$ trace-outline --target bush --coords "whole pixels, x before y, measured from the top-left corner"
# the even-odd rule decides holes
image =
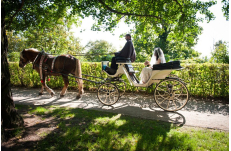
[[[176,75],[185,81],[187,85],[190,95],[204,97],[218,97],[229,98],[229,64],[215,64],[205,63],[203,64],[181,64],[185,69],[179,71],[173,70],[172,73]],[[18,65],[18,63],[10,63],[11,83],[14,86],[41,87],[39,74],[34,70],[32,68],[32,64],[28,64],[25,68],[21,69]],[[101,72],[101,62],[94,63],[90,62],[82,62],[82,74],[105,78],[106,79],[107,77],[105,73]],[[52,88],[63,88],[64,84],[61,76],[57,77],[52,76],[50,82],[47,83],[48,86]],[[90,90],[96,90],[99,84],[92,82],[88,81],[84,81],[84,88]],[[124,74],[122,77],[127,84],[126,90],[127,92],[132,91],[137,91],[137,87],[131,86]],[[132,63],[136,70],[141,71],[144,66],[143,63]],[[69,88],[78,88],[74,78],[70,78],[70,83]],[[99,79],[92,77],[88,77],[84,76],[82,77],[90,80],[99,82],[105,80]],[[155,85],[150,88],[144,90],[149,93],[153,93]],[[138,78],[140,73],[138,73],[137,76]]]
[[[185,67],[185,69],[183,70],[178,72],[174,71],[178,76],[184,80],[187,84],[188,89],[191,95],[205,97],[219,97],[228,98],[229,96],[229,65],[227,64],[218,64],[204,63],[203,64],[199,64],[181,65]]]

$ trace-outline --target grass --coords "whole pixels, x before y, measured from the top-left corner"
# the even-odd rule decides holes
[[[54,131],[48,134],[46,133],[42,133],[43,139],[37,143],[34,149],[38,151],[39,150],[55,151],[58,150],[62,151],[71,150],[106,150],[104,151],[113,150],[143,150],[154,151],[159,150],[163,151],[186,150],[215,150],[224,151],[229,150],[229,132],[217,130],[188,127],[185,126],[181,127],[174,126],[173,124],[164,122],[131,117],[118,114],[90,110],[67,108],[61,108],[53,106],[47,106],[43,107],[41,106],[32,108],[26,106],[24,107],[16,105],[19,110],[26,109],[31,114],[35,114],[39,116],[53,117],[58,122]]]

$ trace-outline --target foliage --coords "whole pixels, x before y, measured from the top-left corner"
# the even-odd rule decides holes
[[[70,12],[71,8],[71,5],[75,5],[75,2],[70,0],[69,1],[59,0],[52,0],[48,1],[44,0],[32,0],[28,1],[24,0],[17,1],[13,0],[3,0],[2,3],[4,3],[6,14],[5,21],[6,19],[6,29],[10,31],[12,30],[19,31],[24,31],[28,29],[30,27],[36,27],[45,28],[49,26],[57,24],[63,24],[65,23],[69,28],[72,24],[73,23],[77,23],[78,19],[76,15],[76,13],[72,13]],[[63,18],[64,20],[60,20],[58,19]]]
[[[221,40],[214,45],[215,46],[215,50],[212,52],[212,56],[211,61],[217,63],[225,63],[229,64],[229,57],[228,46],[227,42],[222,42]]]
[[[8,53],[7,57],[9,61],[14,62],[16,62],[20,60],[20,52],[10,52],[12,53]]]
[[[197,42],[197,37],[201,32],[201,27],[197,24],[204,19],[202,18],[196,18],[196,12],[204,15],[206,20],[209,21],[213,19],[214,15],[207,9],[216,3],[216,1],[203,2],[199,1],[185,1],[181,0],[173,1],[169,0],[165,1],[157,1],[149,2],[148,0],[142,1],[122,1],[118,0],[112,1],[108,0],[104,1],[100,0],[80,0],[76,2],[71,0],[66,1],[62,0],[59,1],[55,0],[48,1],[40,0],[33,0],[29,2],[23,0],[15,3],[9,0],[5,0],[6,5],[8,29],[13,29],[17,31],[27,29],[32,26],[35,31],[30,33],[33,40],[32,42],[37,42],[33,36],[33,35],[37,35],[37,31],[44,34],[53,30],[52,27],[58,24],[65,25],[69,28],[72,23],[77,23],[78,19],[77,15],[83,18],[91,15],[96,22],[92,29],[95,30],[101,30],[103,29],[113,31],[113,29],[120,21],[124,17],[126,24],[135,23],[135,27],[134,31],[137,36],[134,36],[137,41],[137,45],[134,43],[137,50],[137,60],[143,62],[145,57],[149,57],[155,47],[161,47],[166,55],[167,60],[181,59],[185,59],[198,56],[199,54],[190,48]],[[43,41],[42,44],[38,44],[35,48],[40,48],[42,47],[48,50],[52,49],[56,52],[56,48],[57,44],[63,45],[64,49],[58,49],[62,51],[67,50],[68,44],[61,38],[50,38],[49,36],[45,36],[43,40],[41,37],[38,41]],[[64,33],[60,32],[61,36]],[[108,56],[107,59],[112,56]]]
[[[87,42],[89,43],[84,47],[89,50],[87,51],[86,55],[86,59],[91,62],[97,62],[111,60],[111,58],[115,55],[112,53],[117,51],[116,50],[113,46],[113,45],[104,40],[95,40],[97,41],[92,42],[94,41]]]
[[[208,63],[209,61],[210,60],[206,57],[208,56],[200,58],[193,58],[189,59],[181,60],[181,63],[188,64],[195,63],[193,64],[198,63]]]
[[[133,34],[134,46],[136,50],[137,56],[137,61],[139,62],[143,62],[146,60],[150,60],[151,57],[153,53],[154,48],[157,47],[164,48],[163,50],[165,54],[166,61],[173,60],[178,60],[191,58],[198,57],[200,54],[190,47],[194,46],[196,44],[194,40],[193,39],[197,37],[191,37],[191,39],[190,39],[188,34],[184,34],[188,36],[188,38],[186,39],[180,39],[178,33],[171,32],[166,35],[167,37],[166,42],[161,44],[160,39],[157,34],[151,29],[153,28],[149,28],[144,31],[138,29],[140,28],[136,27],[135,28]],[[193,40],[191,41],[188,39]]]
[[[150,55],[152,51],[155,47],[161,47],[165,54],[171,56],[171,59],[186,59],[192,56],[197,58],[200,54],[190,48],[197,43],[198,35],[201,34],[202,28],[197,24],[205,19],[201,18],[197,18],[197,13],[203,14],[207,21],[214,19],[214,15],[210,12],[208,8],[215,4],[215,1],[204,2],[198,1],[185,1],[181,0],[175,1],[152,1],[151,4],[148,0],[146,1],[127,1],[123,2],[117,1],[107,1],[103,2],[99,0],[105,10],[101,9],[97,15],[93,17],[98,19],[98,24],[95,25],[95,30],[100,30],[104,27],[106,27],[106,30],[111,30],[119,22],[121,18],[125,18],[125,22],[129,24],[131,23],[135,23],[135,26],[133,30],[134,38],[134,44],[138,55],[145,52],[145,55]],[[137,56],[138,61],[144,61],[144,58],[140,56]],[[110,16],[110,18],[105,17],[101,16],[102,14],[106,16]],[[102,24],[107,26],[99,26]]]
[[[19,34],[15,34],[15,31],[7,31],[6,34],[7,34],[8,42],[8,53],[17,52],[21,51],[26,48],[26,38]],[[12,59],[11,61],[13,61]]]
[[[222,0],[223,5],[222,10],[224,14],[224,17],[225,15],[227,22],[229,19],[229,0]]]
[[[195,96],[210,97],[221,97],[228,98],[229,96],[229,65],[227,64],[215,64],[205,63],[201,64],[186,64],[182,66],[186,69],[179,71],[175,71],[172,73],[177,75],[187,83],[188,91],[189,89],[190,94]]]
[[[229,64],[215,64],[205,63],[203,64],[181,64],[186,69],[179,71],[173,70],[172,74],[175,74],[185,81],[187,85],[190,95],[204,97],[221,97],[225,98],[229,97]],[[19,68],[18,63],[10,63],[11,83],[15,86],[40,87],[40,83],[39,74],[34,70],[32,68],[31,64],[27,65],[24,69]],[[106,78],[107,77],[105,73],[101,72],[101,63],[82,62],[82,73],[88,75],[92,75],[98,77]],[[49,87],[54,88],[60,88],[64,86],[63,81],[61,76],[59,77],[51,77],[51,81],[47,83]],[[84,88],[91,90],[96,90],[99,85],[95,83],[87,81],[84,81]],[[137,87],[131,86],[124,74],[122,77],[127,84],[126,92],[137,92]],[[133,63],[133,65],[137,71],[141,71],[144,66],[144,63]],[[69,88],[76,88],[75,78],[70,78],[70,83]],[[85,76],[83,77],[93,81],[101,82],[105,80],[90,77]],[[147,93],[152,93],[156,85],[145,89]],[[139,73],[135,76],[139,77]]]
[[[27,29],[29,30],[22,32],[18,32],[18,34],[11,34],[14,32],[8,32],[8,40],[10,41],[9,46],[9,53],[14,52],[20,52],[24,49],[29,48],[36,48],[40,50],[43,48],[43,49],[49,53],[56,54],[65,54],[63,53],[75,54],[81,52],[82,52],[83,49],[78,38],[75,38],[72,32],[67,31],[67,26],[58,24],[57,25],[48,27],[47,28],[33,27]]]

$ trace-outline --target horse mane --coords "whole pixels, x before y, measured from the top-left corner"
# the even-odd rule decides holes
[[[20,58],[24,59],[22,53],[24,51],[29,51],[36,52],[40,52],[36,49],[34,48],[30,48],[28,49],[24,49],[20,54]]]
[[[37,49],[33,48],[28,48],[30,49],[24,49],[24,51],[28,51],[39,52]]]

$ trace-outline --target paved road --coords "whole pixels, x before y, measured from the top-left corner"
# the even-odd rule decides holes
[[[38,96],[39,89],[17,88],[12,88],[13,97],[15,104],[41,105],[56,105],[68,107],[90,109],[110,112],[123,114],[131,116],[144,118],[165,121],[170,122],[181,125],[207,128],[218,129],[229,131],[229,104],[219,103],[218,101],[206,100],[191,98],[185,107],[179,111],[175,112],[168,112],[164,111],[157,106],[153,99],[152,95],[145,95],[125,94],[115,105],[108,107],[109,106],[104,106],[99,102],[97,97],[97,93],[91,92],[86,92],[80,100],[75,99],[76,95],[76,91],[68,91],[64,98],[60,98],[59,95],[60,90],[54,90],[56,94],[54,97],[50,97],[48,93],[46,93],[42,96]]]

